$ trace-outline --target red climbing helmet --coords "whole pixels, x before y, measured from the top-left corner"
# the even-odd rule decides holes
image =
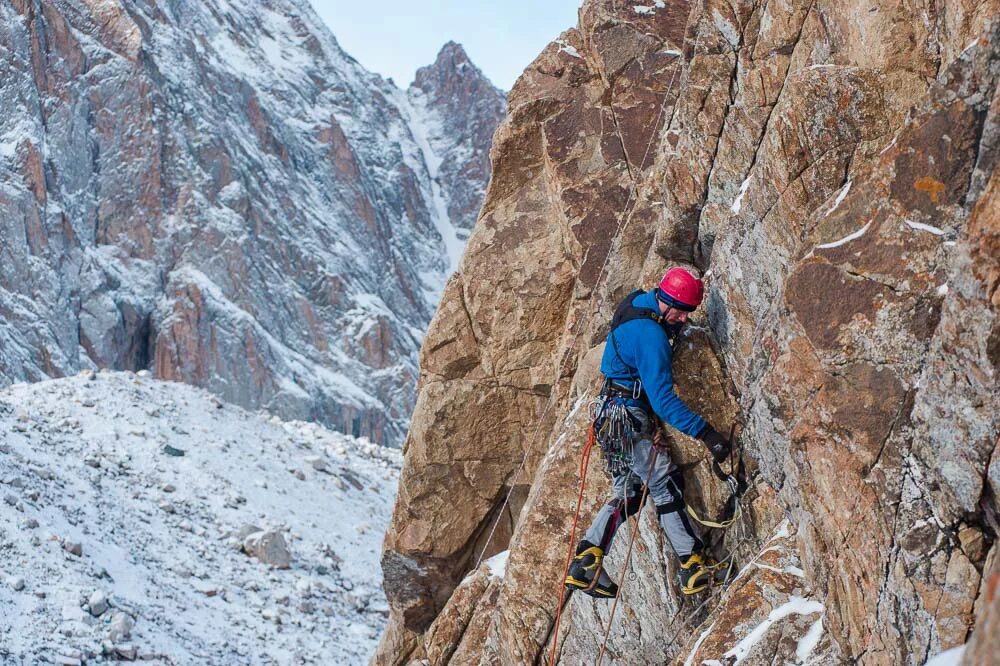
[[[702,281],[687,270],[680,267],[673,267],[666,272],[659,285],[656,296],[669,305],[688,312],[693,311],[700,305],[703,299],[704,289]]]

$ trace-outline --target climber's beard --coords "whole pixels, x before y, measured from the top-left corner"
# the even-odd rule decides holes
[[[672,337],[678,336],[686,326],[687,322],[668,323],[664,322],[663,327],[669,336]]]

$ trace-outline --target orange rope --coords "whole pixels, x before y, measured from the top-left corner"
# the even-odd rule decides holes
[[[574,555],[574,545],[576,530],[580,513],[590,455],[596,439],[593,424],[589,427],[587,442],[583,451],[580,467],[581,482],[569,540],[569,547],[565,564],[563,570],[563,576],[565,576]],[[555,664],[555,659],[558,643],[559,626],[567,589],[563,583],[560,587],[560,598],[553,632],[552,647],[549,664]]]
[[[653,444],[653,453],[647,473],[646,481],[643,486],[643,493],[639,504],[640,510],[636,515],[636,519],[634,523],[620,580],[618,592],[614,599],[605,633],[596,664],[600,666],[605,652],[618,602],[623,593],[625,580],[628,570],[634,543],[640,526],[641,510],[645,503],[648,491],[648,483],[659,452],[660,434],[658,427]]]

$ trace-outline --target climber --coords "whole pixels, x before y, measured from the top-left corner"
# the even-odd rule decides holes
[[[577,549],[564,582],[568,589],[580,589],[597,598],[614,598],[618,589],[603,570],[602,560],[619,525],[641,509],[643,483],[654,501],[661,526],[680,561],[681,592],[694,595],[707,587],[719,567],[704,551],[704,545],[684,511],[683,476],[659,442],[660,419],[679,431],[702,440],[717,463],[730,456],[731,443],[680,400],[673,390],[671,342],[687,322],[688,316],[702,303],[704,288],[701,280],[684,268],[674,267],[666,272],[658,287],[646,292],[640,290],[629,294],[614,312],[601,364],[605,381],[599,397],[594,428],[612,478],[612,499],[602,507]],[[650,470],[655,446],[658,452]]]

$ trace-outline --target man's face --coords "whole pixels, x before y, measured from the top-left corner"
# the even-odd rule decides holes
[[[673,307],[668,307],[663,314],[663,318],[666,323],[673,325],[681,325],[686,324],[690,313]]]
[[[691,313],[677,308],[671,307],[661,300],[657,300],[661,314],[662,322],[671,327],[671,329],[676,335],[687,324],[688,318]]]

